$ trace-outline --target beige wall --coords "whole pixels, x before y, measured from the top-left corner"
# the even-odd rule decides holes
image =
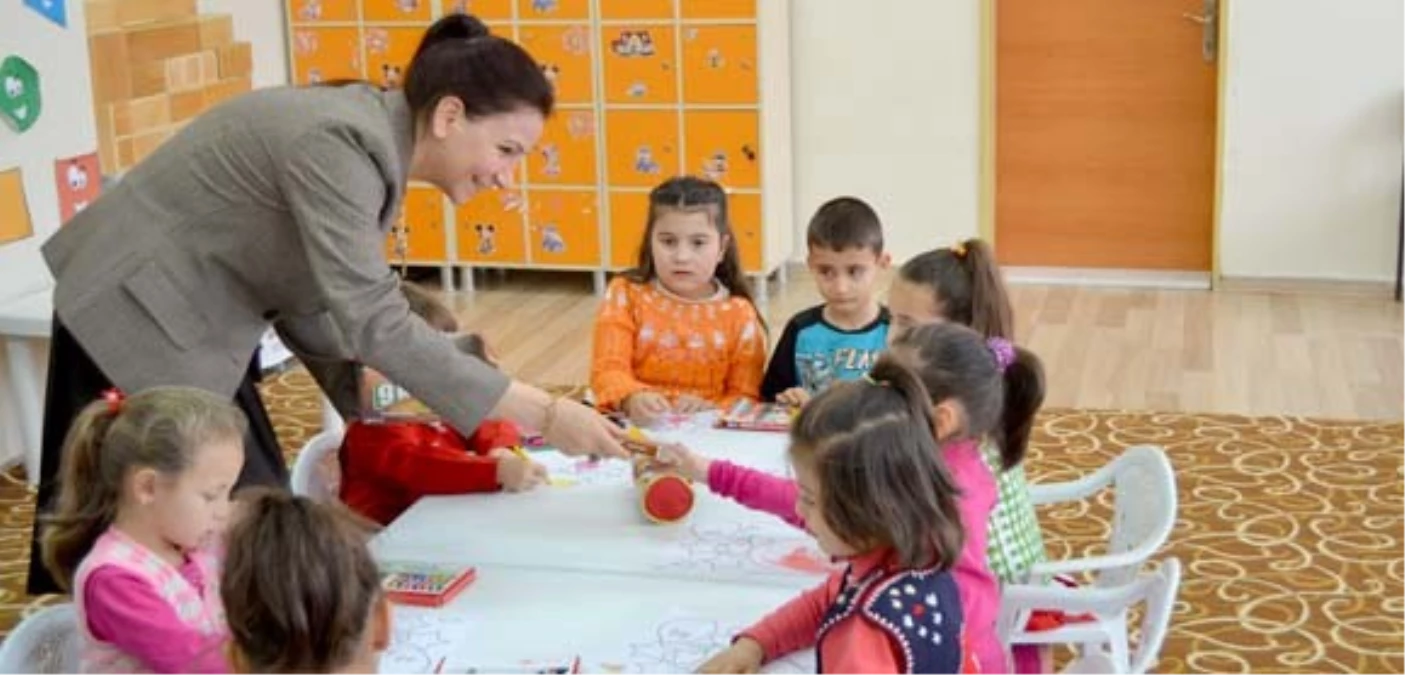
[[[1395,266],[1402,163],[1402,23],[1405,11],[1400,0],[1229,0],[1228,40],[1220,249],[1221,272],[1226,276],[1291,277],[1369,281],[1392,280]]]

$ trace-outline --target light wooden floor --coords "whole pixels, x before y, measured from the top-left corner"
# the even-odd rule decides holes
[[[1031,286],[1013,286],[1019,342],[1043,357],[1049,376],[1048,406],[1266,415],[1283,414],[1342,419],[1402,419],[1402,308],[1388,299],[1340,296],[1229,291],[1169,291]],[[595,300],[588,275],[518,272],[502,277],[492,272],[479,272],[477,293],[454,295],[454,305],[467,326],[485,333],[503,357],[503,367],[524,381],[547,384],[577,384],[587,381]],[[797,274],[785,289],[772,288],[767,315],[775,336],[792,313],[819,301],[810,279]]]

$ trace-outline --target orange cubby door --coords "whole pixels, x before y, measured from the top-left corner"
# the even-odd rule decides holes
[[[596,119],[594,110],[570,109],[560,109],[547,122],[541,139],[528,156],[526,164],[528,179],[531,183],[571,185],[589,185],[596,183]]]
[[[756,27],[752,25],[683,26],[683,100],[685,104],[755,104],[759,97],[758,88]]]
[[[736,238],[743,270],[748,273],[758,273],[762,271],[764,232],[762,225],[761,195],[754,193],[734,193],[729,196],[729,219],[733,233]]]
[[[357,28],[334,28],[300,27],[293,31],[292,59],[295,83],[301,85],[313,84],[340,79],[362,79],[362,59]]]
[[[686,19],[755,19],[757,0],[680,0],[680,17]]]
[[[675,58],[675,33],[672,26],[660,24],[607,25],[600,29],[604,62],[605,99],[609,103],[672,104],[677,103],[677,76]]]
[[[558,103],[590,103],[593,98],[591,44],[591,34],[588,24],[564,25],[550,25],[522,24],[519,28],[519,42],[534,58],[553,85]]]
[[[543,190],[528,192],[528,219],[531,248],[530,259],[532,263],[544,265],[595,266],[600,264],[599,219],[598,195],[594,190]]]
[[[758,113],[748,110],[687,110],[684,114],[684,126],[686,154],[684,173],[695,174],[718,182],[728,187],[759,188],[760,164],[758,137]]]
[[[445,226],[445,201],[442,193],[436,188],[414,186],[407,190],[403,211],[403,222],[406,230],[407,250],[406,259],[413,262],[441,263],[447,260],[447,242]]]
[[[606,137],[608,152],[608,184],[615,186],[651,187],[679,173],[678,130],[677,113],[670,110],[629,110],[606,110]]]
[[[430,0],[362,0],[362,20],[367,23],[380,22],[409,22],[426,23],[432,19],[431,12]]]
[[[523,193],[518,189],[484,191],[456,210],[455,218],[457,231],[458,260],[479,263],[505,263],[520,264],[526,262],[526,247],[523,212],[525,204]]]
[[[289,0],[286,4],[290,21],[293,25],[323,22],[353,22],[357,20],[357,9],[355,0]]]
[[[424,28],[377,26],[369,25],[364,28],[363,40],[364,56],[368,81],[383,88],[397,88],[401,86],[410,61],[425,31]]]
[[[623,20],[670,20],[674,19],[673,0],[600,0],[600,13],[601,19],[606,21]]]
[[[486,22],[511,20],[513,0],[440,0],[441,14],[464,13],[471,14]]]
[[[590,18],[589,8],[590,4],[589,0],[518,0],[518,19],[523,21],[540,20],[571,20],[578,19],[585,20]]]
[[[610,214],[609,232],[610,238],[610,266],[614,268],[630,268],[635,266],[638,260],[638,254],[647,228],[648,206],[648,193],[640,191],[625,191],[613,190],[609,194]]]

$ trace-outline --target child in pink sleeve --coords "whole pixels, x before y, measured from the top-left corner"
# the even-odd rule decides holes
[[[984,340],[970,329],[954,324],[936,324],[906,331],[893,342],[885,358],[906,365],[922,379],[936,416],[943,463],[960,491],[955,501],[966,538],[952,570],[961,598],[968,629],[967,636],[984,672],[1007,672],[1010,667],[1005,648],[999,642],[995,624],[999,612],[1000,586],[989,566],[987,554],[989,520],[998,500],[998,485],[981,453],[980,440],[990,435],[1002,443],[1011,424],[1028,426],[1031,407],[1010,405],[1022,397],[1005,395],[1009,392],[1027,391],[1037,385],[1042,392],[1042,368],[1035,356],[1000,339]],[[686,474],[706,483],[713,492],[801,527],[786,505],[795,503],[797,488],[793,481],[721,460],[711,460],[680,446],[665,446],[662,456],[678,463]]]
[[[869,379],[834,383],[806,405],[791,430],[790,458],[797,475],[794,511],[824,552],[847,563],[846,569],[792,600],[741,633],[730,647],[703,663],[700,672],[732,673],[755,672],[765,663],[813,645],[820,673],[976,673],[976,656],[968,649],[963,604],[950,568],[962,545],[962,532],[954,501],[956,489],[941,464],[933,434],[933,411],[917,376],[894,361],[880,359]]]
[[[228,673],[225,651],[228,630],[219,594],[218,538],[229,515],[229,494],[243,466],[244,416],[233,404],[198,389],[159,386],[127,398],[115,390],[83,411],[68,433],[60,477],[62,481],[58,509],[45,525],[41,539],[44,562],[62,586],[73,593],[81,639],[80,670],[91,673],[168,672]]]

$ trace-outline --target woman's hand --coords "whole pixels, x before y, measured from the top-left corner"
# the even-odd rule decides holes
[[[740,637],[729,648],[709,659],[700,666],[697,672],[702,673],[757,673],[764,661],[765,655],[760,644],[750,637]]]
[[[621,406],[623,410],[636,425],[643,426],[649,426],[660,416],[672,410],[668,400],[662,395],[655,392],[641,391],[626,397]]]
[[[510,450],[502,449],[496,449],[488,454],[497,459],[497,468],[496,475],[498,483],[508,492],[518,492],[530,490],[546,482],[548,475],[546,467],[531,461]]]
[[[781,392],[776,398],[776,402],[782,404],[794,407],[801,407],[807,403],[810,398],[810,394],[806,389],[798,387],[794,387]]]
[[[688,394],[682,394],[677,397],[674,406],[674,410],[679,413],[686,414],[692,414],[714,409],[715,407],[710,401]]]
[[[551,403],[555,410],[548,413],[547,422],[541,432],[546,442],[566,455],[588,455],[598,457],[627,458],[628,454],[621,443],[626,438],[625,431],[599,412],[578,402],[566,399],[557,399]]]
[[[682,444],[672,443],[659,446],[658,460],[676,468],[685,476],[694,481],[706,483],[712,460],[691,450]]]
[[[504,417],[526,427],[538,430],[546,442],[567,455],[590,455],[599,457],[624,458],[628,456],[621,443],[625,432],[607,418],[593,409],[575,401],[563,398],[553,399],[542,390],[514,381],[491,413],[495,416]]]

